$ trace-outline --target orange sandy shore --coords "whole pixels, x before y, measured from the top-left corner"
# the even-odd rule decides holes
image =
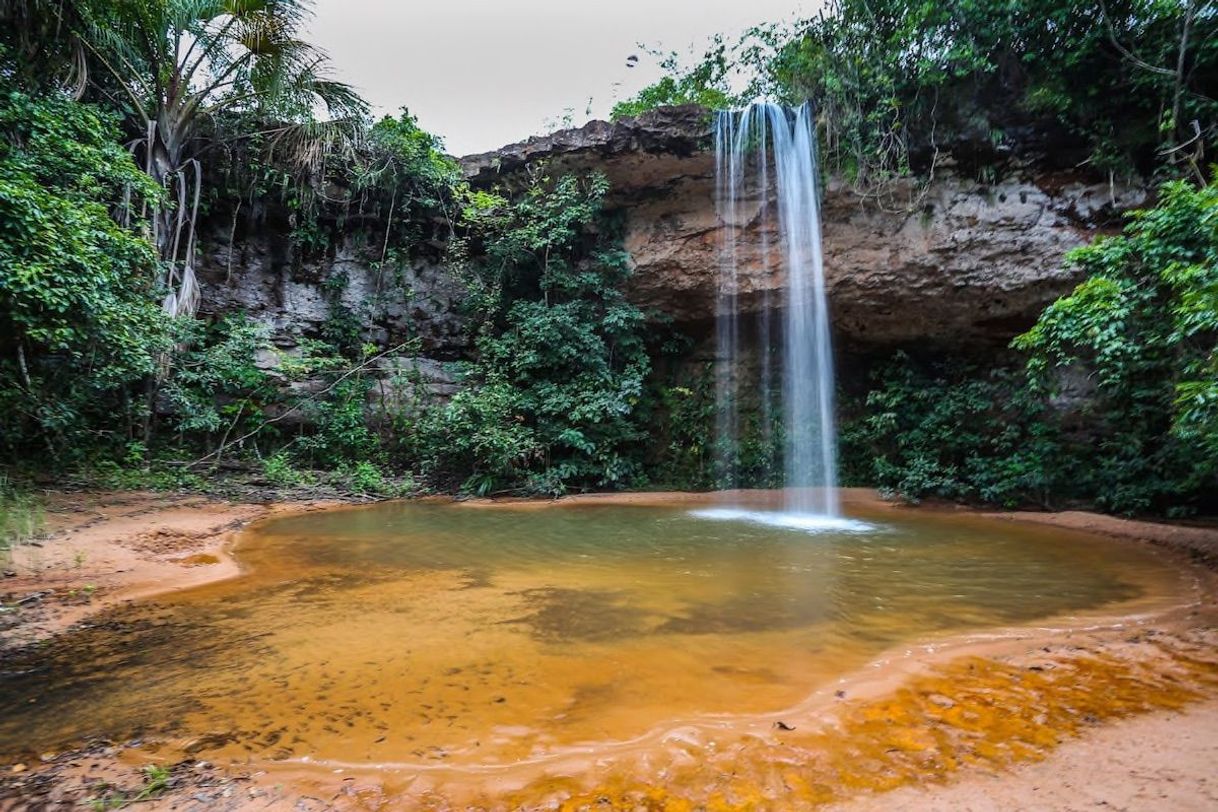
[[[911,709],[883,704],[927,680],[947,679],[959,663],[990,663],[996,676],[1023,669],[1068,668],[1081,657],[1114,664],[1155,662],[1162,652],[1162,671],[1184,667],[1195,686],[1174,697],[1113,713],[1087,713],[1081,727],[1064,715],[1058,724],[1071,730],[1029,756],[954,760],[949,769],[927,769],[931,781],[845,782],[828,790],[791,791],[790,802],[771,800],[801,780],[798,776],[758,778],[771,792],[750,799],[743,789],[687,796],[610,774],[586,797],[573,785],[545,781],[453,802],[411,794],[400,776],[386,777],[370,769],[339,774],[255,764],[244,770],[187,764],[176,765],[171,791],[139,806],[155,809],[236,809],[561,808],[605,809],[802,808],[829,802],[836,809],[1070,810],[1105,806],[1131,810],[1218,809],[1218,781],[1212,774],[1218,747],[1218,644],[1215,575],[1191,562],[1218,560],[1218,530],[1127,520],[1079,512],[982,514],[953,506],[907,507],[882,502],[872,490],[843,490],[846,510],[887,511],[929,510],[981,515],[1005,521],[1036,522],[1107,535],[1117,543],[1155,543],[1186,572],[1177,593],[1151,612],[1090,617],[1084,629],[1049,624],[888,655],[848,683],[851,710],[835,717],[833,695],[808,705],[806,719],[828,719],[840,729],[868,731],[866,713],[903,714]],[[20,606],[15,620],[0,628],[0,649],[52,636],[104,608],[241,575],[230,550],[240,530],[252,522],[295,512],[335,508],[335,503],[240,504],[199,497],[136,493],[49,493],[47,539],[18,549],[0,586],[4,604]],[[111,747],[80,754],[58,754],[39,764],[0,765],[0,810],[69,808],[97,795],[98,782],[139,788],[139,765],[125,762],[120,748]],[[710,504],[718,497],[709,494],[643,493],[571,496],[559,503],[674,505]],[[759,727],[749,735],[769,749],[752,744],[753,767],[776,754],[795,761],[824,742],[777,742]],[[524,500],[470,500],[469,508],[545,509],[556,503]],[[1064,683],[1045,683],[1034,696],[1022,685],[1010,702],[1041,702]],[[1149,676],[1094,671],[1098,691],[1109,676],[1124,685]],[[906,753],[903,762],[877,766],[882,774],[906,775]],[[999,696],[1006,689],[994,682],[983,689]],[[951,750],[942,736],[935,752]],[[926,704],[914,714],[925,724]],[[682,778],[674,772],[669,781],[679,788]],[[1029,710],[1012,703],[1012,714]]]

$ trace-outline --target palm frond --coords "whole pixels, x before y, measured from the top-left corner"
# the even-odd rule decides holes
[[[351,161],[363,144],[367,129],[366,120],[357,116],[323,121],[315,120],[287,124],[271,132],[270,147],[272,154],[276,154],[303,174],[315,178],[321,177],[325,166],[332,161]]]
[[[228,9],[229,4],[221,0],[169,0],[163,4],[163,15],[167,29],[172,30],[198,32],[205,26],[230,13]]]
[[[0,10],[17,3],[59,3],[79,9],[76,31],[95,63],[110,75],[106,93],[120,87],[140,117],[147,136],[138,143],[147,172],[166,188],[177,191],[152,213],[154,235],[166,269],[166,310],[191,313],[199,297],[193,270],[194,233],[203,176],[197,157],[207,148],[200,137],[206,123],[213,126],[212,139],[242,137],[213,125],[227,114],[252,114],[262,120],[287,122],[270,133],[272,148],[280,151],[304,178],[323,178],[328,160],[350,160],[366,128],[367,105],[351,87],[330,77],[327,54],[297,37],[312,10],[311,0],[0,0]]]
[[[345,83],[323,78],[313,78],[309,87],[309,92],[327,106],[327,113],[333,118],[343,118],[362,117],[368,114],[370,109],[368,104],[353,87]]]

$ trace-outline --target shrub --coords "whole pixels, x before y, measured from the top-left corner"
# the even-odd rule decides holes
[[[1058,481],[1066,481],[1058,428],[1046,403],[1028,391],[1021,373],[1004,370],[986,370],[963,363],[917,364],[904,353],[898,353],[873,375],[874,387],[866,396],[863,415],[842,427],[842,451],[850,466],[859,466],[868,482],[914,501],[927,496],[998,503],[1010,507],[1026,503],[1049,504]]]
[[[1028,369],[1037,390],[1049,396],[1055,392],[1053,370],[1079,364],[1088,371],[1097,388],[1086,412],[1096,448],[1086,469],[1092,491],[1103,508],[1119,512],[1166,511],[1177,513],[1212,504],[1218,489],[1218,186],[1198,188],[1182,181],[1163,185],[1157,207],[1135,213],[1123,233],[1075,250],[1067,259],[1088,276],[1073,292],[1047,308],[1033,328],[1013,343],[1030,355]]]
[[[410,448],[430,478],[481,494],[507,490],[559,494],[572,487],[621,488],[638,480],[644,434],[639,408],[650,363],[642,337],[643,313],[626,301],[622,288],[629,272],[628,257],[615,247],[616,236],[602,209],[608,184],[602,175],[538,179],[514,201],[482,193],[471,196],[464,217],[472,239],[484,247],[485,258],[466,265],[472,315],[480,321],[476,358],[464,366],[464,389],[449,402],[413,421]]]
[[[156,252],[142,235],[112,218],[109,207],[156,198],[160,190],[137,168],[121,143],[113,120],[96,109],[55,93],[38,99],[10,86],[0,64],[0,431],[6,452],[17,457],[35,448],[58,457],[106,442],[123,442],[148,415],[149,406],[139,389],[170,345],[169,321],[158,304]]]

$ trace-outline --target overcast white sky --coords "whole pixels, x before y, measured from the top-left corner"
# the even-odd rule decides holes
[[[614,102],[628,97],[660,75],[654,59],[638,49],[637,42],[683,52],[702,47],[714,33],[735,34],[756,23],[784,21],[805,15],[819,4],[815,0],[504,0],[317,0],[307,39],[329,51],[338,78],[355,86],[380,114],[408,106],[426,129],[442,136],[450,153],[460,155],[490,150],[544,130],[547,120],[562,120],[565,108],[571,108],[576,126],[591,118],[606,118]],[[641,58],[637,67],[628,69],[626,59],[634,53]],[[591,116],[585,114],[591,96]]]

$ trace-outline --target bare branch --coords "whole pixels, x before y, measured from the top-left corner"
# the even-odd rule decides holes
[[[1122,55],[1141,68],[1160,75],[1173,76],[1177,75],[1173,70],[1152,65],[1139,58],[1120,43],[1116,36],[1115,29],[1112,24],[1105,0],[1101,0],[1101,8],[1109,38],[1112,44]]]
[[[229,443],[220,445],[217,449],[198,459],[186,465],[186,469],[193,468],[219,455],[230,446],[239,444],[254,436],[269,426],[282,420],[295,413],[303,406],[334,390],[339,384],[356,374],[368,368],[376,362],[385,357],[398,352],[409,346],[413,342],[407,341],[384,351],[348,370],[324,388],[303,398],[288,409],[276,416],[268,419],[253,429]]]

